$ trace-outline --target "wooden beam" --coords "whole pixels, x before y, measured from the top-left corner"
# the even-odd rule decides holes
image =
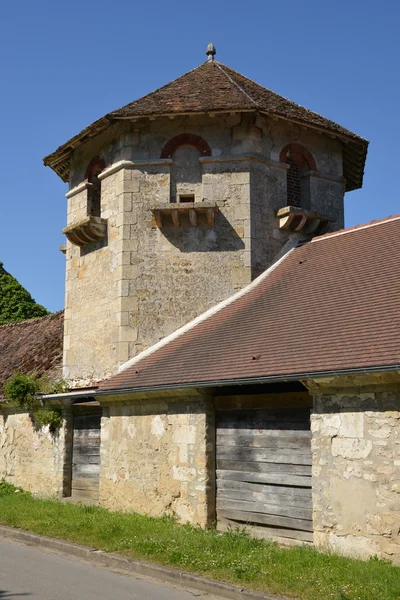
[[[179,227],[180,226],[179,215],[179,211],[176,209],[175,209],[171,211],[171,215],[173,224],[175,227]]]
[[[219,509],[217,512],[218,519],[221,517],[241,521],[245,523],[256,523],[281,527],[291,528],[304,531],[313,532],[313,525],[311,520],[299,519],[253,512],[248,512],[243,510],[223,509]]]
[[[157,227],[162,228],[163,224],[162,215],[160,210],[155,210],[154,213],[155,220]]]
[[[191,226],[196,227],[197,225],[197,214],[195,209],[189,209],[189,218]]]
[[[212,208],[208,208],[207,207],[206,212],[207,223],[210,228],[213,228],[214,226],[214,211]]]

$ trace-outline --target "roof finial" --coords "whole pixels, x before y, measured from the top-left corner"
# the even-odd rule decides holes
[[[209,43],[206,50],[206,54],[208,57],[208,62],[212,62],[216,53],[216,49],[213,43]]]

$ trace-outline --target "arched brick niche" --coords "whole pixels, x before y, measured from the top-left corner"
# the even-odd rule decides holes
[[[88,207],[87,209],[88,215],[99,217],[101,216],[101,182],[97,176],[105,169],[105,164],[104,159],[99,156],[95,156],[90,162],[86,169],[85,178],[88,183],[91,184],[88,190]]]
[[[297,143],[289,143],[281,150],[280,157],[280,161],[288,164],[289,168],[287,171],[287,205],[307,208],[303,203],[309,203],[309,191],[302,182],[302,174],[309,171],[316,171],[317,167],[314,159],[311,153],[303,146]]]
[[[195,134],[184,133],[176,136],[167,142],[164,147],[161,153],[160,158],[171,158],[175,151],[180,147],[184,145],[189,145],[194,147],[199,150],[201,156],[211,156],[211,150],[207,142],[201,137]]]
[[[97,155],[97,156],[93,157],[89,163],[86,170],[85,175],[85,179],[90,183],[94,175],[98,174],[105,169],[105,162],[103,158],[101,156]]]

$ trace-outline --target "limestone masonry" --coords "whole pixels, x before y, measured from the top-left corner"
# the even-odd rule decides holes
[[[83,246],[68,243],[66,261],[66,288],[64,354],[64,377],[80,385],[103,379],[115,373],[120,365],[247,284],[268,267],[290,236],[290,231],[280,231],[276,212],[287,204],[287,163],[280,162],[280,151],[293,139],[300,140],[313,155],[318,166],[318,172],[304,172],[304,202],[309,211],[323,214],[330,218],[329,229],[337,229],[343,226],[343,205],[344,187],[341,146],[339,142],[292,125],[272,122],[264,118],[238,114],[231,116],[178,117],[172,121],[166,118],[113,125],[108,131],[75,152],[71,161],[70,188],[68,195],[68,226],[81,222],[88,214],[88,187],[85,183],[86,170],[93,157],[100,155],[105,167],[98,177],[101,181],[101,217],[107,221],[107,237]],[[179,227],[175,227],[169,216],[164,217],[164,227],[157,227],[152,209],[174,206],[182,195],[181,203],[189,196],[200,209],[203,202],[211,202],[217,210],[213,227],[208,226],[205,216],[199,213],[197,226],[191,226],[188,214],[181,214]],[[201,157],[200,150],[185,143],[176,150],[170,159],[160,159],[165,144],[183,131],[188,131],[207,141],[212,155]]]

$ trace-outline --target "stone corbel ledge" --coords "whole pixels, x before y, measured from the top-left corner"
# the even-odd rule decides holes
[[[234,156],[206,157],[200,157],[199,162],[203,164],[213,163],[234,162],[244,162],[248,161],[257,162],[271,167],[278,168],[283,170],[287,170],[291,167],[286,163],[276,161],[257,155],[249,154],[247,155]]]
[[[180,216],[185,214],[189,216],[190,227],[198,227],[198,215],[205,215],[208,228],[214,228],[214,217],[216,212],[218,212],[218,207],[214,202],[206,201],[202,202],[193,202],[161,204],[154,206],[152,209],[157,227],[162,228],[164,224],[163,216],[171,217],[172,225],[175,227],[180,227]]]
[[[122,160],[109,167],[100,173],[98,177],[99,180],[102,180],[114,174],[123,169],[135,169],[144,167],[149,166],[169,166],[173,163],[171,159],[150,159],[148,160],[140,160],[136,161]]]
[[[62,230],[62,233],[66,235],[67,239],[73,244],[77,246],[84,246],[84,245],[105,237],[107,226],[107,220],[99,217],[88,216],[69,225]]]
[[[297,232],[302,231],[305,233],[314,233],[320,226],[323,227],[327,225],[333,219],[330,217],[321,213],[308,211],[300,207],[291,206],[287,206],[278,210],[276,214],[279,220],[279,230],[288,230]]]

